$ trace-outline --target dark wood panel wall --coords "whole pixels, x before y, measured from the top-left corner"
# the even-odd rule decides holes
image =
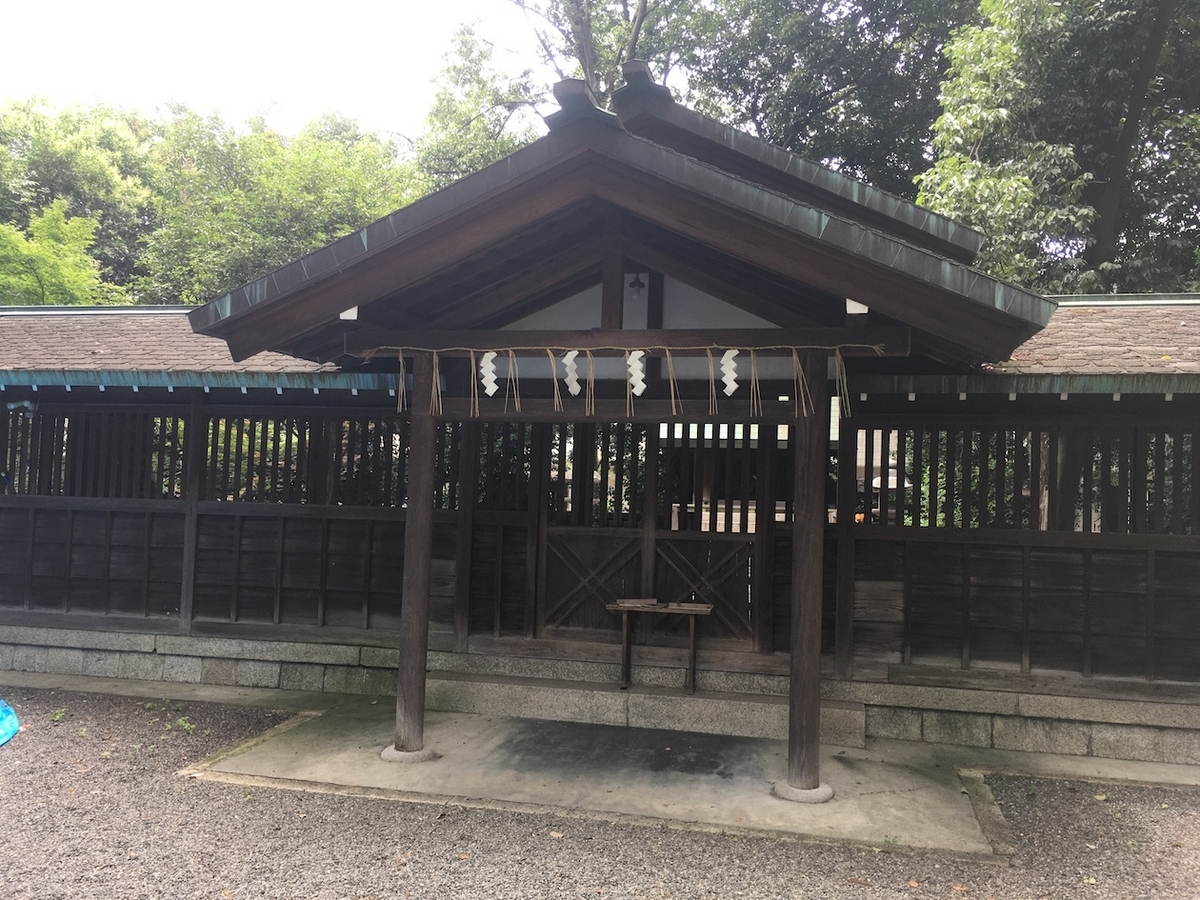
[[[1094,675],[1200,681],[1200,443],[1200,430],[1193,416],[951,417],[895,414],[842,422],[837,535],[839,574],[836,602],[837,666],[840,676],[850,678],[855,660],[1065,671]]]
[[[826,534],[822,650],[835,654],[839,676],[852,677],[855,659],[1200,680],[1200,436],[1192,418],[896,415],[843,420],[837,470],[825,501],[837,513]],[[151,404],[42,403],[36,411],[14,410],[0,420],[0,533],[10,551],[0,558],[0,616],[7,623],[87,622],[108,627],[237,634],[242,628],[305,640],[372,634],[389,643],[399,621],[408,425],[389,402],[344,407],[210,402],[200,395]],[[437,425],[431,620],[450,646],[465,647],[467,635],[609,640],[620,622],[595,602],[576,603],[580,597],[651,595],[682,600],[699,590],[719,611],[700,625],[707,646],[769,653],[789,650],[792,476],[789,428],[753,422],[547,423],[470,421]],[[671,643],[677,636],[665,631],[642,639]]]

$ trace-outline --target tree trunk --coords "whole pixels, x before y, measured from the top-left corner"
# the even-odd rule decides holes
[[[1150,88],[1169,30],[1178,10],[1179,0],[1160,0],[1128,98],[1125,118],[1119,134],[1111,148],[1103,181],[1097,184],[1094,205],[1096,216],[1092,241],[1083,256],[1092,268],[1115,260],[1118,249],[1122,221],[1122,205],[1129,188],[1131,162],[1135,145],[1141,135],[1144,112]]]

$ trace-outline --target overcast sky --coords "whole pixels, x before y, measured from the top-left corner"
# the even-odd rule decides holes
[[[349,114],[368,130],[414,138],[420,131],[434,92],[430,82],[440,70],[453,33],[460,23],[478,21],[477,34],[495,43],[497,67],[514,72],[536,63],[535,41],[524,15],[507,0],[365,0],[316,3],[306,0],[201,0],[197,4],[165,0],[63,0],[41,3],[7,2],[2,17],[5,35],[0,53],[0,103],[42,96],[56,105],[102,103],[152,112],[169,102],[181,102],[203,113],[219,112],[227,123],[238,125],[260,113],[277,130],[291,135],[309,120],[331,110]]]

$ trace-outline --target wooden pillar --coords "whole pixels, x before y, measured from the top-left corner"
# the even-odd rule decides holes
[[[837,491],[837,534],[835,664],[836,677],[840,680],[850,680],[853,674],[855,566],[855,516],[857,496],[857,444],[858,428],[852,418],[841,419],[839,427],[838,480]]]
[[[796,420],[794,446],[795,482],[793,525],[789,716],[788,791],[782,792],[791,799],[817,801],[829,799],[833,793],[820,785],[819,776],[820,653],[823,586],[823,548],[826,513],[825,486],[827,461],[829,408],[826,355],[810,352],[804,356],[804,371],[815,407],[813,415]]]
[[[650,422],[647,426],[641,519],[641,528],[642,532],[640,597],[651,598],[655,596],[656,586],[656,550],[658,482],[660,458],[659,449],[659,425]]]
[[[183,431],[183,476],[182,497],[185,503],[180,613],[180,634],[191,635],[194,610],[196,563],[198,545],[198,505],[202,492],[205,462],[209,456],[208,438],[204,412],[203,394],[198,388],[192,396]]]
[[[473,543],[472,538],[474,507],[476,502],[481,430],[478,421],[463,421],[460,431],[457,532],[456,575],[454,609],[454,623],[456,647],[459,652],[466,652],[469,645],[471,575]]]
[[[395,751],[406,754],[417,753],[424,749],[423,735],[430,600],[429,596],[431,565],[433,510],[433,483],[435,460],[435,424],[430,408],[433,374],[431,353],[417,353],[414,360],[409,443],[400,633]]]

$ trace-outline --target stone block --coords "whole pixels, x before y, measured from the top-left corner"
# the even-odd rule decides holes
[[[203,658],[201,662],[201,683],[217,685],[235,685],[237,681],[237,660],[221,658]]]
[[[10,644],[0,644],[0,670],[11,670],[13,667],[14,647]]]
[[[863,704],[835,701],[827,701],[821,703],[820,714],[820,743],[846,747],[864,748],[866,744],[866,712]]]
[[[501,715],[517,717],[626,726],[627,716],[624,693],[614,685],[612,689],[576,688],[560,682],[541,685],[532,680],[506,681],[434,676],[427,681],[426,707],[433,710]]]
[[[56,647],[48,647],[46,655],[46,671],[55,674],[78,675],[83,673],[84,650],[76,648]]]
[[[789,679],[782,676],[753,673],[710,671],[701,670],[697,674],[697,690],[719,691],[759,695],[787,696],[789,692]]]
[[[632,691],[628,693],[629,726],[775,739],[786,739],[788,732],[788,708],[783,698],[757,698],[741,700],[699,695],[690,696],[673,691],[649,692]]]
[[[281,671],[281,663],[243,659],[238,661],[237,668],[237,684],[241,686],[275,688],[279,687]]]
[[[46,647],[36,646],[19,645],[14,648],[12,670],[39,673],[45,673],[48,651]]]
[[[82,674],[87,676],[117,678],[119,670],[120,653],[116,651],[102,650],[84,650]]]
[[[1172,763],[1194,765],[1200,765],[1200,731],[1173,729],[1163,729],[1162,737],[1163,761]]]
[[[161,681],[163,677],[163,657],[155,654],[132,652],[121,652],[118,666],[118,677],[123,679],[136,680]]]
[[[364,668],[363,693],[372,696],[395,696],[397,692],[398,680],[398,671],[390,668]]]
[[[865,710],[865,729],[868,737],[920,742],[922,739],[922,718],[921,711],[901,708],[868,706]]]
[[[387,668],[398,672],[399,658],[399,650],[391,648],[369,647],[362,647],[360,653],[360,662],[364,667],[375,668]],[[434,667],[431,660],[430,668]],[[434,656],[431,652],[430,657]]]
[[[80,649],[92,649],[151,653],[154,649],[156,636],[148,634],[93,631],[76,629],[15,626],[0,627],[0,639],[8,643],[47,647],[60,647]]]
[[[977,747],[991,747],[992,719],[991,715],[927,710],[922,713],[922,738],[925,742]]]
[[[1084,756],[1089,755],[1091,728],[1087,724],[1057,720],[996,716],[993,721],[992,737],[993,745],[997,749]]]
[[[1164,761],[1161,729],[1142,726],[1096,723],[1091,726],[1091,752],[1093,756],[1114,759],[1140,760],[1158,762]]]
[[[1019,712],[1023,717],[1074,720],[1078,721],[1179,728],[1200,728],[1200,708],[1192,704],[1061,696],[1022,694],[1019,699]]]
[[[614,663],[601,663],[579,660],[540,659],[442,652],[430,652],[428,659],[428,670],[440,672],[520,678],[553,679],[578,682],[593,682],[601,684],[615,684],[619,678],[619,661],[614,653]],[[398,653],[390,658],[398,663]],[[368,658],[364,647],[364,665]]]
[[[324,683],[325,667],[320,665],[293,663],[282,663],[280,673],[280,688],[291,690],[311,692],[322,692]]]
[[[172,682],[185,683],[200,683],[202,678],[202,660],[196,657],[188,656],[164,656],[163,661],[163,680]]]
[[[364,690],[364,670],[357,666],[342,666],[330,665],[325,667],[323,691],[331,693],[362,694]]]
[[[156,646],[159,652],[164,654],[279,662],[355,665],[359,663],[360,648],[356,646],[198,637],[159,635]]]
[[[822,683],[822,698],[864,703],[867,706],[886,706],[937,711],[1018,716],[1018,694],[1010,692],[950,688],[935,686],[853,681],[827,681]]]

